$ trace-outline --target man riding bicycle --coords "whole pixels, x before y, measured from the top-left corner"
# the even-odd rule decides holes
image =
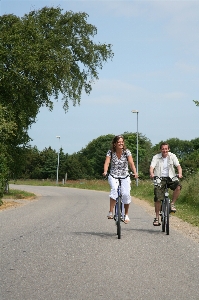
[[[167,179],[167,185],[173,192],[172,200],[171,205],[171,211],[176,213],[175,203],[178,197],[179,197],[180,191],[182,187],[178,179],[172,180],[176,175],[175,170],[175,166],[177,169],[179,178],[182,178],[182,169],[178,160],[175,154],[169,152],[170,148],[168,143],[164,142],[160,144],[160,153],[155,155],[152,159],[150,167],[150,176],[152,179],[155,175],[161,178],[161,182],[160,185],[154,187],[154,194],[155,212],[156,216],[153,223],[154,226],[160,226],[159,219],[159,215],[161,207],[161,202],[164,197],[164,192],[166,181]]]

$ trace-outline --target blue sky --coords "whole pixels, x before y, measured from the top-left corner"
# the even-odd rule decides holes
[[[36,145],[40,151],[49,146],[56,150],[61,146],[65,153],[71,154],[79,151],[94,139],[102,135],[111,134],[117,135],[126,131],[135,133],[137,129],[137,117],[130,111],[138,109],[138,131],[150,139],[153,145],[169,138],[178,138],[184,140],[189,140],[199,137],[199,107],[196,107],[192,100],[199,100],[199,1],[110,1],[74,1],[18,0],[0,0],[0,14],[14,14],[20,17],[34,9],[39,9],[45,6],[52,7],[60,6],[64,11],[69,10],[76,12],[85,12],[89,15],[88,22],[96,26],[98,31],[95,41],[112,45],[114,59],[105,64],[103,69],[99,71],[99,79],[93,86],[90,96],[83,94],[80,106],[73,107],[71,102],[68,113],[62,109],[61,94],[59,102],[55,102],[53,113],[46,108],[41,109],[36,122],[28,132],[33,140],[32,145]],[[60,135],[60,140],[55,137]]]

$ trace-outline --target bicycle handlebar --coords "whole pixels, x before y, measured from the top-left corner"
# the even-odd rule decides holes
[[[160,184],[160,183],[163,178],[170,178],[168,177],[163,177],[155,176],[153,177],[154,185]],[[173,181],[174,178],[179,179],[179,174],[176,174],[172,179],[171,177],[171,181]]]
[[[158,179],[156,178],[160,179],[165,178],[171,178],[169,177],[161,177],[163,176],[160,177],[156,175],[156,176],[153,177],[153,179]],[[172,178],[170,179],[173,180],[175,178],[179,178],[179,174],[177,174]]]
[[[105,177],[104,175],[105,179],[108,178],[109,175],[113,177],[115,179],[127,179],[125,178],[132,176],[136,176],[131,172],[125,176],[114,176],[113,174],[107,173]]]

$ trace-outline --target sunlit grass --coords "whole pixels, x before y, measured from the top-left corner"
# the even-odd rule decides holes
[[[176,205],[177,211],[175,215],[185,221],[195,226],[199,226],[199,186],[198,184],[199,180],[199,176],[197,175],[193,176],[188,180],[183,180],[182,183],[182,188],[181,193],[176,203]],[[145,181],[139,181],[139,186],[132,189],[132,195],[138,198],[147,200],[147,202],[149,202],[153,207],[154,203],[153,198],[154,198],[153,191],[153,184],[151,180]],[[172,198],[172,191],[170,191],[170,198]]]
[[[11,189],[10,189],[8,193],[4,194],[3,199],[22,199],[33,198],[36,196],[32,193],[28,192],[19,190]]]
[[[67,180],[65,184],[64,185],[61,181],[57,184],[56,185],[56,181],[46,180],[22,180],[10,181],[10,184],[23,185],[43,186],[51,186],[68,187],[85,189],[98,190],[105,191],[109,191],[109,185],[107,180],[86,180],[83,179],[79,180]]]

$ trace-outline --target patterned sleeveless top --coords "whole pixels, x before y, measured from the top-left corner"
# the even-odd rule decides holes
[[[129,174],[128,169],[128,156],[130,156],[132,155],[130,151],[131,150],[125,149],[127,150],[124,150],[120,158],[120,160],[117,156],[116,153],[109,150],[108,151],[106,156],[112,157],[111,158],[111,163],[110,174],[112,174],[116,176],[125,176]]]

